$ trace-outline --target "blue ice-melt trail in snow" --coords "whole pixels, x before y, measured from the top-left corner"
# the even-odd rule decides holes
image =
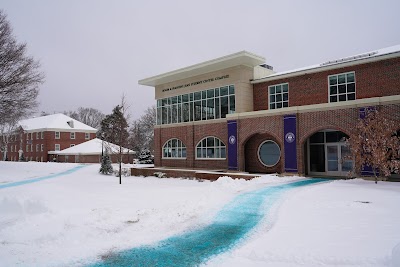
[[[57,173],[42,177],[25,180],[16,182],[9,183],[1,185],[0,184],[0,189],[11,187],[19,186],[23,185],[37,182],[48,179],[55,178],[61,176],[70,174],[86,166],[87,165],[80,165],[73,168],[63,172]]]
[[[309,179],[275,186],[271,186],[258,190],[242,194],[238,196],[219,211],[211,223],[207,226],[165,239],[154,245],[143,246],[130,249],[103,256],[103,260],[86,266],[91,267],[96,267],[117,266],[121,267],[128,266],[156,266],[160,267],[173,266],[196,266],[219,254],[227,251],[243,240],[268,213],[273,204],[280,198],[283,193],[298,187],[328,181],[325,179]]]

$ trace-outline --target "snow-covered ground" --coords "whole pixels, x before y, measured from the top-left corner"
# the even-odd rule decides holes
[[[0,189],[0,266],[77,266],[112,252],[154,242],[207,223],[220,208],[240,193],[283,182],[294,181],[299,177],[279,177],[267,175],[251,181],[235,180],[224,177],[215,182],[201,182],[185,179],[161,179],[153,177],[123,177],[120,186],[117,177],[98,175],[99,164],[87,166],[71,174],[20,186]],[[384,182],[375,183],[358,179],[347,181],[336,181],[299,188],[289,192],[245,242],[241,242],[234,250],[212,259],[206,265],[213,266],[395,266],[392,260],[392,249],[400,243],[400,184]],[[76,167],[77,164],[0,162],[0,185],[61,172]]]

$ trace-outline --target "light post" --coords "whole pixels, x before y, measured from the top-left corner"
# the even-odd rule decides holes
[[[104,133],[101,133],[102,147],[102,159],[104,155],[103,156],[104,151],[103,153],[104,150],[103,148],[104,146]]]

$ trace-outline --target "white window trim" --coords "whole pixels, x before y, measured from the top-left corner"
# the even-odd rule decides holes
[[[57,131],[55,131],[55,139],[60,139],[61,135],[61,132]],[[58,136],[57,138],[57,134],[58,132]]]
[[[282,154],[282,150],[280,146],[273,140],[269,139],[264,141],[258,146],[257,152],[257,156],[259,161],[263,166],[271,168],[271,167],[275,167],[281,160]],[[267,165],[262,161],[260,157],[260,153],[259,153],[262,146],[262,145],[267,142],[272,142],[276,144],[279,149],[279,158],[277,162],[273,165]]]
[[[357,86],[356,75],[355,71],[350,71],[346,72],[340,73],[328,75],[327,79],[328,89],[328,103],[335,103],[351,101],[357,100]],[[339,99],[335,102],[331,102],[330,97],[331,97],[330,90],[330,77],[335,76],[344,75],[342,74],[347,74],[349,73],[353,73],[354,75],[354,82],[355,90],[354,88],[355,99],[353,100],[347,100],[347,96],[348,94],[346,90],[346,101],[339,101]],[[336,96],[339,96],[339,92],[337,92]],[[346,81],[346,89],[348,83]]]
[[[61,149],[60,144],[55,144],[55,151],[60,151]],[[58,150],[57,148],[58,146]]]
[[[275,84],[268,86],[268,110],[275,110],[277,109],[288,108],[283,106],[283,103],[286,102],[288,103],[288,107],[290,107],[290,101],[289,103],[290,96],[289,98],[290,91],[289,84],[288,82],[284,82],[286,83]],[[270,88],[273,87],[286,85],[287,83],[288,89],[287,93],[288,95],[288,100],[286,101],[283,100],[283,94],[284,92],[280,93],[282,94],[282,100],[278,102],[276,101],[274,102],[276,106],[276,103],[282,103],[282,107],[278,108],[271,109],[270,107],[271,103],[270,98],[271,100]],[[275,95],[274,93],[275,97],[276,97],[276,92]]]
[[[178,138],[171,138],[167,140],[162,147],[162,159],[166,159],[167,160],[171,159],[178,160],[185,160],[188,158],[186,157],[164,157],[164,148],[167,143],[171,140],[175,139],[181,141],[181,142],[183,146],[177,148],[185,148],[186,150],[186,156],[187,154],[187,148],[183,141]]]
[[[76,136],[76,133],[74,132],[70,132],[70,139],[74,140]]]
[[[85,140],[89,140],[90,138],[90,133],[85,133]]]
[[[43,150],[44,146],[45,145],[41,144],[41,149],[40,147],[41,151],[41,152],[45,151]]]
[[[222,143],[225,147],[225,155],[227,155],[228,151],[227,152],[227,147],[223,141],[219,138],[215,136],[207,136],[203,138],[196,144],[194,152],[195,154],[195,160],[225,160],[228,158],[207,158],[197,157],[197,150],[198,146],[203,140],[211,137],[214,138],[219,139],[220,143]],[[219,146],[220,149],[223,146]],[[214,146],[214,150],[216,147],[217,146]]]

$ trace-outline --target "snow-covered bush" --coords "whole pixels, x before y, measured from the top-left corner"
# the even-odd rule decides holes
[[[101,167],[99,172],[106,175],[109,175],[113,173],[113,168],[111,164],[111,160],[110,157],[106,151],[102,157],[101,163]]]
[[[166,178],[166,174],[162,172],[155,172],[154,175],[155,177],[162,178]]]
[[[138,158],[140,164],[153,164],[154,162],[154,158],[150,151],[151,150],[145,149],[141,151]]]

